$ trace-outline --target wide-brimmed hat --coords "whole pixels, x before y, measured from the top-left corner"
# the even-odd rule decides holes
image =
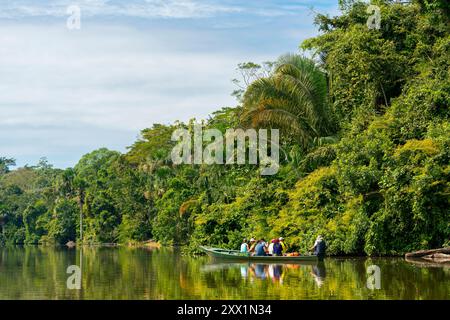
[[[250,242],[256,242],[256,241],[253,237],[252,239],[251,237]]]

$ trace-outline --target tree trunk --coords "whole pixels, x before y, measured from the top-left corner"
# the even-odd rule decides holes
[[[404,256],[407,258],[423,258],[423,257],[432,255],[437,254],[441,254],[450,255],[450,247],[446,247],[446,248],[435,249],[427,250],[422,250],[410,253],[408,253]]]

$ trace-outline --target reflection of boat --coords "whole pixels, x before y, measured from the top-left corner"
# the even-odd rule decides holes
[[[278,263],[271,264],[266,262],[244,262],[240,261],[232,262],[223,261],[223,262],[218,261],[218,263],[208,264],[205,265],[200,268],[200,272],[212,272],[230,269],[233,268],[245,268],[254,267],[258,265],[268,266],[281,265]],[[303,263],[286,263],[280,264],[287,270],[300,268],[302,266],[316,266],[317,262],[311,261],[307,261]]]
[[[319,257],[310,255],[308,256],[252,256],[248,254],[242,253],[236,250],[230,250],[217,248],[207,247],[199,247],[204,251],[211,257],[217,259],[239,261],[261,262],[268,263],[317,263]]]
[[[227,263],[211,264],[207,264],[201,267],[200,270],[200,271],[205,272],[212,272],[224,270],[232,268],[244,267],[248,267],[250,265],[247,263],[241,263],[237,262],[239,263]]]
[[[270,280],[274,283],[278,283],[282,285],[284,282],[285,275],[293,271],[295,275],[297,269],[311,270],[310,274],[312,275],[314,280],[319,288],[323,285],[326,277],[326,270],[323,262],[289,263],[276,263],[254,262],[220,262],[205,265],[199,269],[206,273],[221,271],[231,269],[239,270],[242,279],[247,279],[251,281],[257,280],[261,280],[265,281]]]

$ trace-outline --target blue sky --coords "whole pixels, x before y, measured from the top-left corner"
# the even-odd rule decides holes
[[[212,112],[222,107],[237,104],[230,94],[235,88],[230,79],[237,77],[235,69],[238,63],[246,61],[262,62],[275,59],[283,53],[296,52],[301,41],[317,34],[313,21],[315,12],[337,14],[337,0],[294,1],[258,0],[237,1],[233,0],[63,0],[48,1],[18,0],[0,1],[0,156],[16,158],[18,165],[35,164],[43,156],[57,167],[63,168],[75,165],[82,155],[98,148],[105,147],[124,152],[137,138],[140,130],[157,123],[168,123],[178,120],[186,121],[191,118],[205,118]],[[78,5],[81,10],[81,30],[68,30],[66,26],[68,5]]]

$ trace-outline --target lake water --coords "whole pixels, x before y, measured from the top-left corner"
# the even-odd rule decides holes
[[[323,264],[303,265],[279,265],[220,263],[212,261],[207,257],[196,258],[182,255],[176,250],[94,247],[79,249],[44,247],[9,247],[0,249],[0,299],[248,299],[392,299],[450,299],[450,267],[424,267],[408,263],[400,258],[327,258]],[[81,270],[81,290],[72,288],[77,285],[77,270]],[[66,273],[69,266],[75,266],[70,271],[75,273]]]

